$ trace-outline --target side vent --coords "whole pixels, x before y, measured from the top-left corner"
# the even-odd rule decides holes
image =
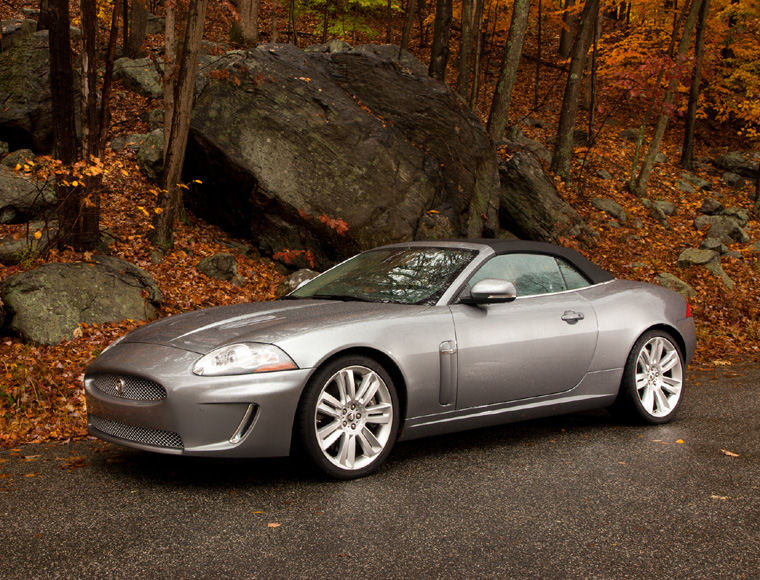
[[[439,347],[440,363],[440,379],[439,402],[442,405],[449,405],[455,403],[456,399],[457,381],[457,347],[455,341],[446,341],[441,343]]]

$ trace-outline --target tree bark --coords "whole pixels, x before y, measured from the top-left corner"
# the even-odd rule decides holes
[[[239,0],[238,4],[239,8],[240,26],[243,42],[246,46],[252,46],[257,44],[259,39],[258,22],[259,4],[259,0]]]
[[[77,156],[77,143],[75,125],[74,80],[70,39],[69,0],[49,0],[50,23],[49,36],[49,52],[50,56],[52,111],[54,135],[54,156],[65,164],[70,164],[74,162]]]
[[[481,64],[483,49],[483,38],[485,33],[483,29],[483,13],[485,4],[485,0],[479,0],[475,16],[476,28],[476,42],[473,69],[473,75],[470,93],[468,102],[470,109],[475,110],[478,92],[479,91],[481,74]]]
[[[99,156],[99,133],[97,109],[97,72],[96,49],[97,24],[96,3],[86,0],[80,0],[80,8],[82,28],[81,75],[82,138],[82,156],[85,161],[89,160],[90,156]]]
[[[460,45],[456,91],[464,99],[468,97],[470,85],[472,58],[474,35],[474,17],[476,10],[475,4],[482,0],[462,0],[462,10],[461,25],[462,29]]]
[[[182,209],[182,190],[179,186],[190,124],[195,78],[199,51],[203,33],[204,23],[208,0],[198,0],[190,3],[183,36],[182,49],[177,55],[177,75],[174,90],[174,104],[170,127],[165,127],[165,147],[166,153],[162,181],[163,189],[158,201],[158,206],[161,211],[156,216],[154,223],[154,243],[160,248],[166,250],[172,246],[174,221],[180,217]]]
[[[632,190],[639,198],[645,195],[652,168],[669,121],[668,109],[672,106],[679,81],[678,75],[673,74],[671,78],[664,98],[661,112],[651,141],[640,171],[635,181],[632,185]],[[685,22],[677,53],[677,59],[683,59],[687,53],[699,10],[702,4],[702,0],[693,0]]]
[[[521,56],[530,8],[530,0],[515,0],[512,15],[505,51],[499,78],[493,99],[487,125],[488,132],[494,142],[500,140],[508,123],[508,116],[513,88]]]
[[[177,76],[176,59],[177,42],[176,37],[176,7],[172,2],[166,4],[165,25],[165,56],[163,82],[164,118],[163,124],[164,128],[163,159],[167,158],[168,135],[172,124],[172,120],[174,113],[174,107],[175,89]]]
[[[118,35],[118,23],[121,10],[122,0],[115,0],[112,16],[106,59],[103,82],[101,93],[101,101],[100,116],[98,126],[98,130],[99,150],[102,152],[105,148],[110,120],[110,101],[116,44]]]
[[[406,12],[399,53],[399,60],[402,52],[408,50],[409,41],[413,21],[415,13],[417,10],[417,0],[408,0],[407,5],[407,10]]]
[[[392,0],[387,0],[386,19],[386,44],[391,44],[392,26]]]
[[[695,61],[692,75],[686,119],[684,140],[680,163],[685,169],[693,170],[694,141],[696,122],[696,113],[701,86],[701,77],[704,54],[704,34],[706,18],[709,8],[709,0],[703,0],[699,13],[696,30],[695,49]]]
[[[433,43],[431,54],[429,69],[429,75],[441,81],[445,81],[446,67],[449,54],[449,45],[452,14],[453,9],[452,0],[437,0],[434,27]]]
[[[558,133],[551,164],[551,169],[565,180],[569,178],[573,139],[578,106],[578,100],[586,58],[599,8],[599,0],[586,0],[572,52],[569,74],[567,79],[559,121]]]
[[[52,17],[52,13],[50,11],[50,0],[40,0],[39,8],[40,12],[38,19],[37,26],[37,31],[48,30],[50,27],[50,22]]]
[[[130,19],[128,39],[126,50],[126,56],[133,58],[137,58],[142,56],[141,48],[145,38],[147,22],[147,10],[144,0],[133,0],[130,15]]]
[[[542,0],[538,0],[537,13],[537,57],[535,62],[534,85],[534,101],[533,105],[534,109],[538,109],[539,105],[540,82],[540,78],[542,51]]]
[[[577,17],[574,8],[575,4],[575,0],[566,0],[562,20],[562,28],[560,33],[559,50],[559,55],[563,58],[568,58],[571,52],[575,29],[577,25]]]

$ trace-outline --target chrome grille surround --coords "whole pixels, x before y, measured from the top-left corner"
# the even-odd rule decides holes
[[[95,389],[104,394],[114,397],[138,401],[159,401],[165,399],[167,395],[164,387],[156,382],[140,377],[128,375],[102,374],[97,374],[92,379],[92,384]]]
[[[90,423],[92,427],[105,434],[118,439],[142,444],[147,446],[174,449],[183,449],[184,447],[181,436],[174,432],[131,425],[108,419],[101,417],[90,415]]]

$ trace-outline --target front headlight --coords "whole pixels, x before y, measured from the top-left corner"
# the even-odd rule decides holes
[[[296,365],[288,355],[276,346],[267,344],[245,343],[239,343],[218,348],[205,355],[194,364],[193,373],[197,375],[208,376],[233,375],[296,369]]]

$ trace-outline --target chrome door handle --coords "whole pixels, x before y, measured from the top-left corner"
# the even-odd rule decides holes
[[[569,310],[565,311],[561,317],[561,319],[569,324],[574,324],[581,320],[585,318],[583,313]]]

